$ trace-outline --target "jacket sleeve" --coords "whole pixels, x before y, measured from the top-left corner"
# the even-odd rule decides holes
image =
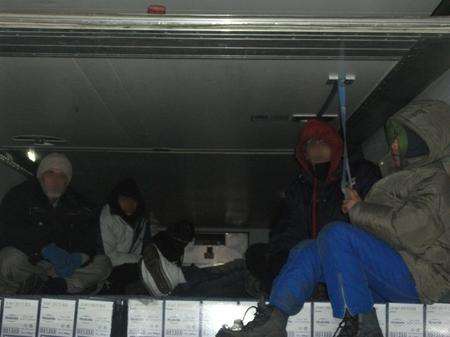
[[[103,243],[103,246],[105,253],[110,259],[112,263],[113,267],[125,264],[132,263],[137,263],[141,257],[139,255],[128,253],[119,252],[117,248],[120,238],[118,238],[114,232],[113,224],[107,222],[100,219],[100,223],[101,235]]]
[[[153,241],[152,236],[151,229],[151,225],[149,221],[146,221],[145,227],[145,231],[143,239],[143,249]]]
[[[298,184],[293,184],[287,191],[285,200],[282,209],[280,219],[271,230],[269,236],[269,255],[273,255],[284,254],[296,245],[300,241],[308,238],[308,233],[307,224],[304,223],[304,216],[305,210],[304,201],[302,197],[301,186]]]
[[[352,165],[353,172],[352,172],[354,176],[356,181],[356,185],[355,187],[359,195],[364,199],[374,184],[381,179],[381,172],[378,166],[373,163],[366,160],[362,160],[354,165]]]
[[[420,254],[445,231],[444,224],[441,218],[449,215],[450,195],[450,178],[443,172],[439,172],[420,181],[411,177],[401,191],[397,191],[397,197],[402,200],[399,206],[393,206],[368,202],[360,202],[353,207],[350,212],[351,222],[366,229],[395,247],[413,254]]]
[[[40,227],[34,224],[31,217],[26,195],[20,190],[14,188],[5,195],[0,206],[1,236],[2,246],[11,246],[20,250],[29,256],[40,256],[41,251],[44,246],[49,243],[49,234],[45,226]]]

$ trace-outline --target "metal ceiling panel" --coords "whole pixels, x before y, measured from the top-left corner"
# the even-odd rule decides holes
[[[0,71],[1,85],[0,89],[1,113],[2,122],[0,127],[2,131],[2,144],[10,143],[13,135],[34,134],[56,136],[68,140],[77,140],[84,143],[93,143],[107,145],[111,138],[124,145],[132,145],[131,137],[117,120],[113,119],[110,112],[111,107],[99,94],[89,81],[79,69],[76,63],[70,59],[60,60],[56,59],[34,58],[0,58]]]
[[[388,0],[342,0],[338,1],[322,0],[305,0],[301,1],[285,0],[274,1],[270,0],[250,0],[246,1],[236,0],[218,0],[214,1],[198,0],[181,1],[173,0],[161,0],[156,3],[166,6],[168,14],[223,14],[256,15],[294,15],[324,17],[330,16],[335,17],[353,17],[358,16],[362,17],[399,16],[430,16],[439,4],[441,0],[398,0],[394,1]],[[0,4],[0,12],[29,13],[74,13],[91,14],[95,13],[122,14],[145,14],[149,3],[143,0],[131,0],[127,1],[115,0],[80,0],[76,1],[68,0],[53,1],[43,0],[2,0]]]
[[[39,134],[62,137],[68,141],[65,146],[79,148],[152,148],[265,150],[292,149],[301,123],[289,121],[290,115],[297,113],[317,114],[330,89],[326,83],[330,72],[344,71],[356,74],[357,81],[349,89],[349,112],[355,110],[376,85],[396,63],[392,61],[287,60],[236,60],[112,59],[0,58],[0,93],[3,107],[0,112],[3,130],[0,139],[3,146],[19,145],[10,139],[17,134]],[[283,117],[270,122],[252,121],[252,116],[262,114]],[[330,106],[330,113],[336,113],[336,102]]]

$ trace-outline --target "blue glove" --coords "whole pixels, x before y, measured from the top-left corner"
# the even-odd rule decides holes
[[[50,262],[53,266],[58,277],[64,278],[69,277],[73,274],[75,270],[82,266],[82,255],[78,253],[74,253],[70,254],[68,252],[52,243],[46,246],[42,251],[42,256]]]
[[[69,257],[69,253],[65,250],[55,245],[57,244],[51,243],[43,248],[42,251],[42,256],[52,264],[55,268],[66,266],[67,262],[66,262]]]
[[[57,277],[62,278],[66,278],[72,276],[74,272],[74,269],[70,268],[70,266],[64,266],[56,267],[55,265],[55,270]]]
[[[69,256],[67,264],[76,269],[80,268],[82,266],[83,262],[82,254],[78,253],[73,253],[69,255]]]
[[[64,265],[54,266],[55,268],[56,273],[58,277],[65,278],[72,276],[75,270],[81,267],[83,261],[82,260],[82,255],[78,253],[67,254],[67,258]]]

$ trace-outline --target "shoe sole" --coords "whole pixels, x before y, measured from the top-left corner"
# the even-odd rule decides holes
[[[172,287],[163,269],[160,257],[158,250],[155,245],[150,245],[144,250],[143,255],[143,261],[146,268],[152,277],[156,285],[160,292],[164,294],[168,294],[172,291]]]
[[[164,297],[165,295],[159,291],[159,290],[153,278],[150,273],[145,266],[143,259],[142,258],[140,262],[139,260],[140,272],[140,276],[141,282],[144,287],[149,295],[159,298],[160,297]]]

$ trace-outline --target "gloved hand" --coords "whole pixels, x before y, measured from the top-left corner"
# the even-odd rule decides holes
[[[64,249],[60,248],[54,244],[50,244],[45,247],[42,251],[42,256],[50,262],[54,267],[57,277],[63,278],[70,277],[74,272],[77,269],[82,265],[83,261],[82,254],[78,253],[74,253],[70,254],[66,251]]]
[[[83,263],[83,258],[81,253],[73,253],[69,255],[69,257],[67,263],[69,265],[75,269],[77,269],[81,267]]]
[[[43,248],[41,254],[43,258],[47,260],[56,268],[66,265],[66,262],[69,256],[69,253],[65,250],[59,247],[56,244],[52,243]]]

